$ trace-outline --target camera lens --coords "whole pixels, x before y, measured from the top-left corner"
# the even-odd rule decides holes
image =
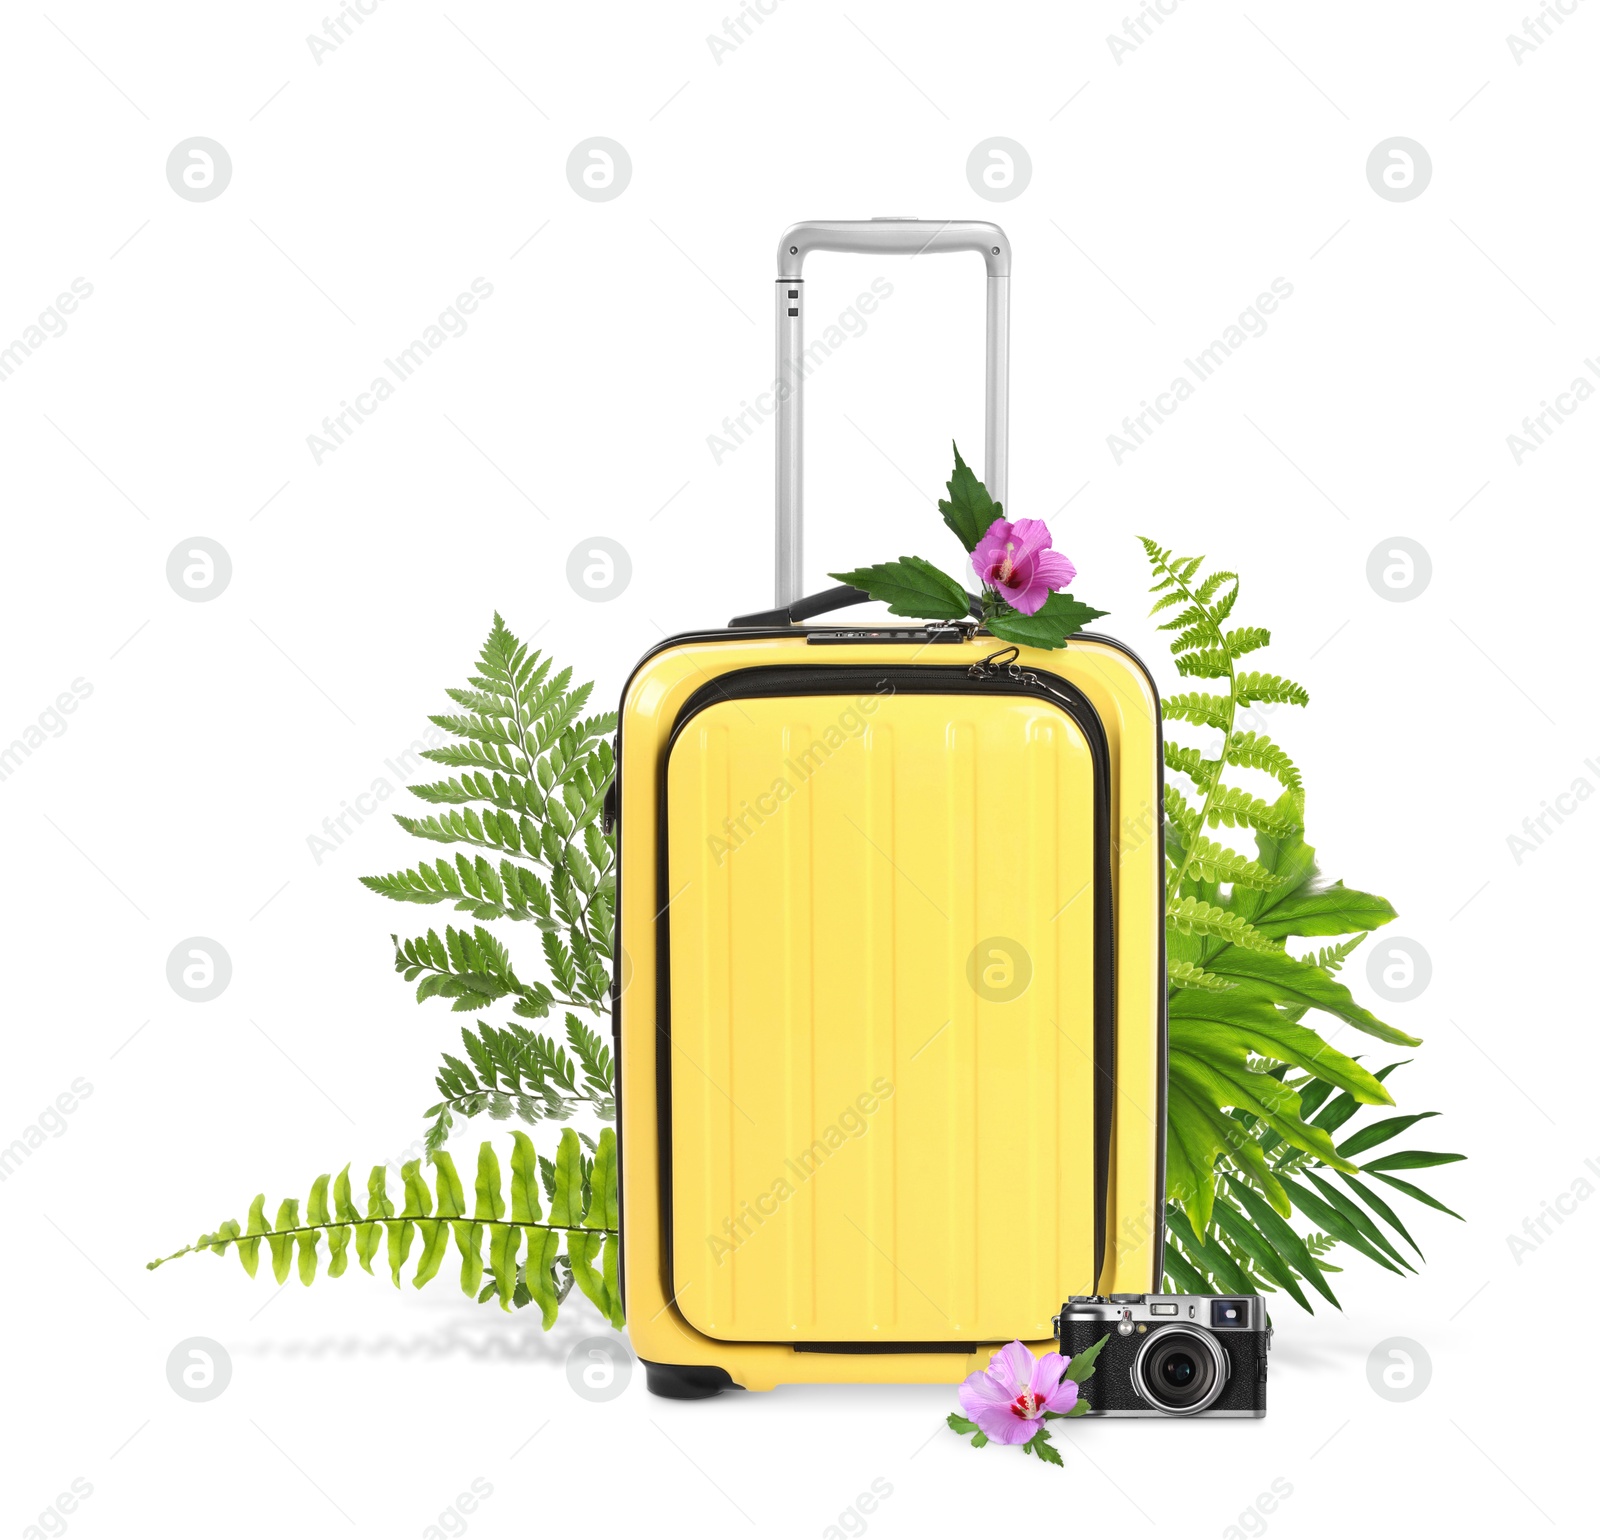
[[[1140,1349],[1132,1369],[1137,1393],[1158,1410],[1174,1414],[1189,1414],[1201,1411],[1216,1399],[1227,1380],[1229,1359],[1209,1332],[1196,1328],[1169,1326],[1152,1333]]]
[[[1186,1351],[1176,1350],[1164,1356],[1160,1362],[1159,1373],[1163,1384],[1177,1391],[1185,1390],[1193,1381],[1198,1371],[1192,1355]]]

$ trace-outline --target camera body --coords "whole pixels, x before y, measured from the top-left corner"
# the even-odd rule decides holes
[[[1139,1416],[1264,1417],[1270,1330],[1263,1301],[1257,1296],[1119,1294],[1070,1298],[1056,1321],[1061,1352],[1070,1359],[1110,1333],[1084,1389],[1094,1416],[1127,1417]]]

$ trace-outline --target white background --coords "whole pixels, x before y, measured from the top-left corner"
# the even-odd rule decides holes
[[[93,1091],[0,1187],[7,1325],[5,1532],[27,1531],[76,1476],[94,1489],[66,1521],[79,1534],[420,1535],[480,1476],[494,1492],[465,1522],[485,1537],[593,1526],[821,1535],[876,1477],[894,1489],[866,1523],[884,1537],[970,1526],[1226,1535],[1276,1477],[1293,1491],[1252,1533],[1580,1531],[1587,1503],[1569,1441],[1593,1398],[1567,1375],[1595,1261],[1600,1202],[1586,1202],[1520,1261],[1506,1241],[1594,1159],[1593,890],[1600,808],[1586,801],[1519,863],[1506,839],[1600,759],[1592,670],[1596,404],[1584,404],[1518,466],[1506,438],[1600,353],[1593,167],[1600,7],[1583,5],[1520,64],[1505,41],[1527,4],[1182,5],[1120,62],[1107,45],[1131,0],[995,9],[789,0],[718,62],[723,5],[383,4],[319,64],[308,45],[326,5],[277,6],[58,4],[6,12],[0,347],[81,276],[94,294],[0,385],[6,547],[0,742],[23,735],[77,679],[93,691],[1,784],[7,1008],[0,1144],[19,1136],[79,1076]],[[1269,1418],[1259,1423],[1073,1425],[1063,1472],[953,1439],[942,1388],[790,1389],[681,1406],[629,1389],[599,1406],[568,1389],[566,1355],[604,1326],[581,1304],[558,1327],[361,1275],[281,1291],[209,1256],[147,1274],[145,1261],[329,1168],[397,1157],[418,1137],[436,1056],[456,1025],[390,973],[388,930],[414,927],[355,881],[415,860],[413,841],[373,816],[317,860],[308,839],[380,776],[467,671],[496,609],[613,698],[634,658],[661,637],[768,601],[772,425],[717,463],[706,438],[770,380],[772,254],[793,219],[901,214],[998,218],[1015,245],[1011,513],[1047,517],[1111,632],[1161,664],[1136,533],[1207,554],[1245,576],[1238,615],[1275,631],[1265,665],[1304,681],[1314,704],[1273,724],[1308,776],[1310,833],[1329,873],[1390,896],[1434,967],[1428,990],[1384,1014],[1427,1040],[1394,1084],[1404,1110],[1442,1109],[1423,1143],[1472,1157],[1427,1179],[1470,1223],[1412,1209],[1428,1266],[1404,1282],[1356,1258],[1336,1278],[1345,1313],[1279,1310]],[[932,509],[952,438],[981,456],[981,281],[968,258],[813,260],[809,315],[836,314],[880,274],[895,292],[809,388],[810,587],[830,569],[914,550],[955,557]],[[1279,276],[1294,295],[1150,440],[1117,465],[1106,438]],[[494,295],[345,445],[316,463],[306,438],[479,276]],[[190,1405],[167,1387],[168,1352],[194,1335],[226,1344],[234,1374],[223,1397]],[[199,934],[227,949],[233,980],[209,1005],[180,1000],[165,978],[171,948]],[[586,202],[567,183],[568,152],[595,134],[627,147],[633,180],[614,201]],[[968,153],[996,134],[1027,147],[1032,181],[1012,202],[985,202],[966,181]],[[1424,144],[1434,169],[1420,198],[1389,202],[1367,183],[1368,152],[1395,134]],[[227,147],[232,181],[214,201],[185,201],[167,183],[168,152],[196,134]],[[184,603],[165,579],[169,552],[198,535],[227,549],[233,577],[212,602]],[[594,534],[628,549],[632,582],[605,605],[568,586],[567,555]],[[1433,579],[1411,602],[1388,602],[1367,581],[1368,554],[1397,535],[1428,551]],[[1430,1387],[1398,1405],[1368,1387],[1368,1353],[1391,1336],[1425,1347]]]

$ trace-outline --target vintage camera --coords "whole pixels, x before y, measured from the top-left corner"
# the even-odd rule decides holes
[[[1064,1304],[1056,1323],[1061,1352],[1070,1359],[1110,1333],[1083,1388],[1093,1416],[1127,1417],[1147,1416],[1264,1417],[1270,1329],[1262,1299],[1256,1296],[1117,1294],[1072,1298]]]

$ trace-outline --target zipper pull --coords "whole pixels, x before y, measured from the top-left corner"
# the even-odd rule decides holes
[[[999,650],[972,664],[968,670],[969,676],[978,679],[990,679],[999,674],[1002,669],[1014,669],[1021,650],[1013,645]]]

